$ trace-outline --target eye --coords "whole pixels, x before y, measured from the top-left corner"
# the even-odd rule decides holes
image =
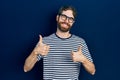
[[[74,18],[72,17],[68,17],[67,15],[61,14],[60,15],[61,19],[64,20],[68,19],[69,22],[72,23],[74,22]]]
[[[60,15],[62,19],[66,19],[66,15],[60,14],[62,15]]]
[[[69,21],[72,22],[74,22],[74,18],[70,17],[69,16]]]

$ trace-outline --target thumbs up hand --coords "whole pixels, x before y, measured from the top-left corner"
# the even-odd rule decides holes
[[[43,56],[47,55],[49,51],[50,46],[48,45],[43,43],[42,40],[43,40],[41,35],[39,35],[39,41],[37,45],[35,50],[35,54],[39,54]]]
[[[79,47],[77,52],[71,51],[71,54],[73,62],[83,62],[85,59],[85,57],[82,53],[82,47],[81,46]]]

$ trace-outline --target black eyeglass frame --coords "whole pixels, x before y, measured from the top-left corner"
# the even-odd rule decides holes
[[[61,19],[65,20],[68,19],[68,22],[73,23],[75,22],[75,19],[72,17],[68,17],[68,16],[64,14],[60,14],[58,15],[62,18]],[[63,19],[64,16],[65,19]]]

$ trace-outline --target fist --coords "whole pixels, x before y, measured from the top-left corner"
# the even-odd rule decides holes
[[[83,62],[85,59],[85,57],[82,53],[82,47],[81,46],[79,47],[77,52],[71,51],[71,55],[73,62]]]
[[[49,51],[50,46],[48,45],[43,43],[42,40],[43,40],[41,35],[39,35],[39,41],[37,45],[35,50],[35,54],[39,54],[43,56],[47,55]]]

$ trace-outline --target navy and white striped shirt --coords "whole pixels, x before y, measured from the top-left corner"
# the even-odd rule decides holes
[[[43,43],[48,44],[50,46],[50,50],[47,56],[44,56],[43,61],[43,76],[44,80],[78,80],[78,79],[80,68],[81,63],[79,62],[73,62],[71,56],[71,51],[74,50],[72,51],[77,51],[79,46],[82,46],[82,53],[86,56],[89,61],[93,62],[93,61],[90,54],[86,44],[84,40],[81,38],[77,36],[73,35],[72,35],[68,38],[61,38],[56,35],[57,34],[53,34],[51,35],[43,38]],[[40,56],[38,56],[38,60],[40,60]]]

